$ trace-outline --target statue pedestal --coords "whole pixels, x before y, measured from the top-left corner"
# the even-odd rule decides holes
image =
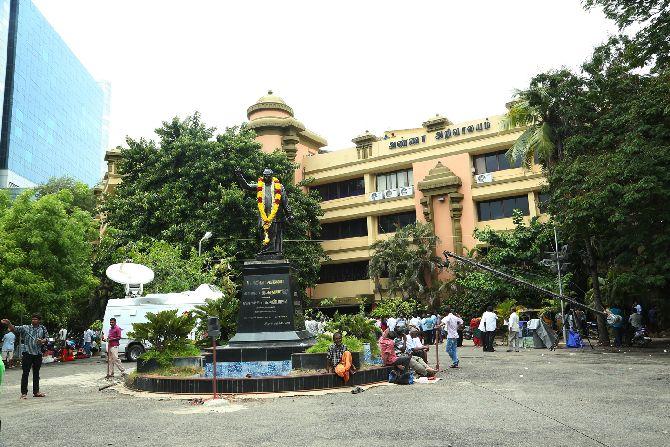
[[[240,306],[237,332],[227,346],[217,349],[217,362],[290,362],[291,354],[304,351],[316,342],[313,337],[305,328],[303,313],[293,269],[288,261],[284,259],[245,260],[243,271],[243,285],[240,297]],[[211,354],[207,354],[205,362],[211,362]]]

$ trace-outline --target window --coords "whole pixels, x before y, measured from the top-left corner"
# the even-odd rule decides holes
[[[365,193],[364,180],[363,178],[357,178],[339,182],[315,186],[310,189],[319,193],[323,201],[331,200],[353,196],[362,195]]]
[[[475,174],[480,174],[520,167],[522,163],[516,162],[511,165],[505,154],[506,154],[507,150],[503,150],[495,152],[481,155],[473,156],[473,163],[475,170]]]
[[[479,221],[485,221],[512,217],[514,209],[518,209],[525,215],[529,215],[529,209],[528,196],[526,195],[480,202],[477,203],[479,217]]]
[[[379,216],[378,221],[378,227],[379,233],[392,233],[405,226],[412,224],[416,222],[416,211],[408,212]]]
[[[407,170],[396,171],[390,173],[378,174],[376,178],[377,180],[377,191],[382,191],[402,187],[413,186],[413,172],[412,168]]]
[[[357,219],[332,223],[327,223],[322,225],[321,239],[325,240],[332,240],[364,236],[368,236],[367,225],[367,218],[360,218],[362,219]]]
[[[363,280],[369,278],[368,271],[368,265],[369,261],[362,261],[338,264],[331,264],[321,265],[318,284]]]

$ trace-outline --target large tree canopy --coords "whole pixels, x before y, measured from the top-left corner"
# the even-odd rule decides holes
[[[37,199],[32,191],[25,192],[10,204],[6,194],[0,192],[0,314],[17,322],[28,322],[31,313],[41,313],[46,324],[53,325],[64,325],[78,316],[86,313],[86,301],[98,282],[92,273],[91,260],[92,243],[96,235],[91,214],[73,205],[75,198],[69,190],[65,189],[53,194],[46,194]]]
[[[184,257],[188,256],[206,231],[212,231],[212,239],[203,243],[203,251],[216,250],[235,259],[237,268],[242,260],[253,258],[260,248],[257,230],[257,216],[256,197],[237,188],[234,173],[238,166],[249,180],[257,178],[265,167],[270,167],[285,186],[294,216],[293,223],[285,230],[285,255],[297,269],[301,290],[313,285],[317,282],[320,263],[324,258],[321,245],[309,240],[320,231],[319,217],[321,212],[316,194],[306,192],[293,182],[296,165],[287,159],[285,153],[278,151],[269,154],[262,152],[253,132],[244,127],[227,129],[219,134],[202,122],[199,113],[183,119],[174,118],[157,129],[158,141],[127,139],[128,147],[122,150],[122,160],[120,165],[123,181],[104,206],[112,240],[104,243],[122,247],[149,239],[162,240],[180,248]]]

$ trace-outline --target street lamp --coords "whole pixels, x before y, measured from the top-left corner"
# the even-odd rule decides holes
[[[198,254],[199,258],[201,256],[201,252],[202,242],[211,238],[213,232],[207,231],[201,239],[200,239],[198,247]]]

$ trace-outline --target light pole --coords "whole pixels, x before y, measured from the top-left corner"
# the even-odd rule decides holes
[[[556,263],[558,275],[558,279],[559,295],[563,296],[562,285],[561,271],[560,258],[558,243],[557,232],[555,225],[554,227],[555,248],[556,258]],[[560,300],[561,306],[562,327],[563,331],[563,340],[567,345],[567,334],[563,300]]]
[[[208,230],[200,240],[198,246],[198,254],[199,258],[201,256],[201,252],[202,242],[211,238],[212,234],[213,233],[209,231]]]

